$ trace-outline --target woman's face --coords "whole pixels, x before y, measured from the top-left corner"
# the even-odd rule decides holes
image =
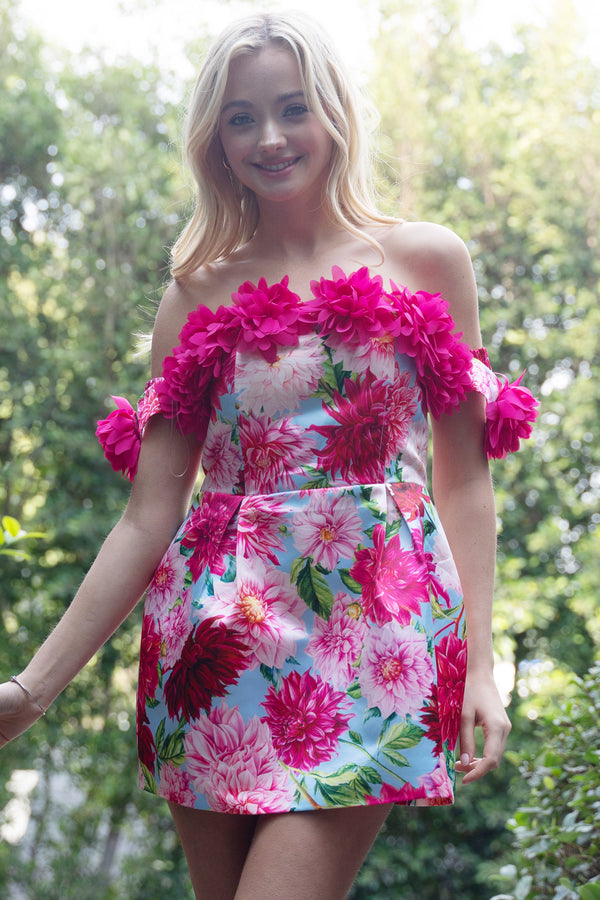
[[[257,195],[258,200],[281,202],[303,197],[320,204],[329,171],[333,141],[307,103],[297,62],[291,52],[275,45],[268,45],[258,52],[237,57],[231,63],[221,110],[219,133],[227,163],[236,177]]]

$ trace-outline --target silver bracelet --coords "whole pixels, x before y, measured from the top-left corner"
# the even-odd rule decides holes
[[[15,675],[10,676],[10,681],[18,685],[30,698],[41,711],[43,716],[47,715],[46,714],[46,709],[44,709],[38,701],[28,689],[22,683]]]

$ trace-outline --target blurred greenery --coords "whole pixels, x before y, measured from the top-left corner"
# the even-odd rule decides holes
[[[432,220],[453,228],[468,242],[478,277],[483,335],[497,370],[521,374],[542,402],[533,438],[516,457],[493,464],[498,504],[499,552],[495,623],[497,656],[513,724],[506,764],[484,781],[458,791],[453,809],[395,809],[353,888],[353,898],[489,900],[494,890],[514,890],[514,898],[582,896],[583,878],[596,878],[585,826],[598,811],[597,780],[587,793],[570,766],[583,766],[597,748],[598,733],[582,719],[599,679],[600,516],[599,365],[600,67],[580,52],[580,27],[570,0],[557,0],[549,24],[521,27],[515,49],[466,47],[459,25],[471,8],[467,0],[382,0],[371,87],[382,115],[378,183],[385,207],[408,218]],[[126,500],[127,483],[108,468],[92,435],[113,394],[134,395],[144,387],[148,363],[136,357],[134,333],[147,330],[167,272],[168,253],[189,199],[175,144],[185,87],[170,73],[131,58],[110,64],[91,50],[72,58],[22,26],[15,0],[0,0],[0,314],[5,337],[0,348],[0,510],[6,551],[15,529],[45,533],[47,540],[18,543],[29,555],[0,557],[3,676],[20,669],[61,614]],[[135,780],[134,700],[140,615],[134,614],[28,736],[3,750],[0,760],[0,881],[9,897],[191,898],[184,861],[164,804],[139,792]],[[22,792],[11,772],[33,770],[40,780],[30,793]],[[560,832],[570,836],[559,864],[552,856]],[[26,833],[19,837],[18,803],[31,815]],[[541,884],[546,893],[524,894],[529,876]]]

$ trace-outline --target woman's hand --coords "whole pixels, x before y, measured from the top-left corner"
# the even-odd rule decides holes
[[[463,784],[474,782],[499,766],[511,728],[510,722],[504,708],[491,672],[484,674],[479,672],[467,674],[460,730],[460,761],[456,765],[456,771],[464,773]],[[483,757],[475,758],[475,727],[481,727],[484,735]]]
[[[42,716],[42,711],[36,704],[32,698],[27,695],[19,685],[10,681],[0,685],[0,748],[24,732]]]

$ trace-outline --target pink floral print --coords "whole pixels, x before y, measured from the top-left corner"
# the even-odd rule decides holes
[[[341,494],[331,496],[326,492],[314,491],[311,496],[307,507],[293,516],[294,543],[302,556],[311,556],[314,562],[322,565],[331,572],[342,558],[351,559],[362,534],[362,522],[351,497]]]
[[[329,682],[336,689],[345,690],[358,674],[356,668],[368,630],[359,606],[346,594],[339,592],[335,598],[329,619],[316,618],[306,650],[307,654],[313,658],[322,678]]]
[[[370,707],[377,707],[384,718],[394,713],[404,716],[416,714],[421,708],[425,698],[429,695],[434,676],[431,658],[428,652],[426,635],[409,626],[402,626],[394,621],[382,633],[371,629],[366,638],[359,670],[359,680],[362,692]]]

